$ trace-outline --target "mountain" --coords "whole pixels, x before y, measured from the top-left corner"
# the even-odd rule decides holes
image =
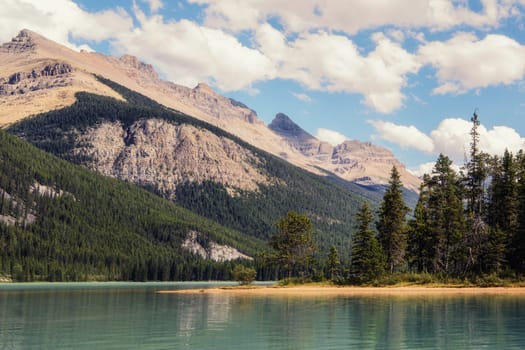
[[[420,180],[406,170],[404,166],[387,149],[353,140],[335,147],[320,141],[302,130],[300,137],[281,132],[278,125],[285,126],[283,115],[279,115],[268,127],[258,117],[256,112],[239,102],[217,94],[208,85],[201,83],[193,89],[161,80],[151,65],[140,62],[137,58],[127,55],[118,58],[85,51],[77,52],[69,49],[28,30],[22,30],[19,35],[0,47],[0,125],[7,125],[27,116],[71,105],[75,102],[75,93],[83,91],[123,100],[123,97],[96,79],[93,75],[99,75],[139,93],[163,105],[218,127],[257,147],[318,175],[324,175],[328,172],[348,181],[371,187],[387,184],[392,164],[397,166],[404,184],[409,190],[418,191]]]
[[[104,280],[191,280],[228,279],[233,265],[227,261],[239,259],[250,260],[256,253],[265,247],[265,243],[236,231],[221,226],[135,186],[100,175],[57,158],[36,148],[0,129],[0,247],[0,276],[9,276],[18,281],[44,280],[53,281]]]
[[[72,105],[23,120],[9,127],[8,131],[25,139],[42,149],[67,160],[110,176],[134,183],[227,227],[265,241],[275,232],[275,223],[290,210],[310,216],[316,229],[319,246],[324,253],[333,244],[348,252],[354,225],[353,217],[365,198],[360,193],[360,188],[352,183],[338,184],[326,177],[308,172],[249,144],[219,128],[163,106],[148,98],[99,76],[98,80],[123,97],[125,101],[88,93],[76,93],[76,102]]]
[[[420,183],[419,179],[406,170],[405,166],[394,157],[393,153],[382,147],[376,146],[369,142],[362,142],[355,140],[347,140],[335,147],[326,142],[322,142],[304,130],[283,113],[278,113],[269,126],[269,128],[286,140],[289,146],[308,158],[312,164],[319,168],[329,171],[341,178],[350,181],[366,186],[374,186],[387,183],[391,169],[395,165],[400,173],[402,181],[405,187],[416,192]]]

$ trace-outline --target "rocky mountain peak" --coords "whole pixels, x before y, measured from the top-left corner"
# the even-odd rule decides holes
[[[214,95],[216,94],[214,90],[206,83],[202,82],[201,82],[197,84],[197,85],[193,90],[200,93],[204,93]]]
[[[36,44],[34,38],[35,33],[32,32],[26,29],[22,29],[16,37],[12,38],[11,41],[0,46],[0,52],[16,53],[29,52],[34,51],[37,45]]]
[[[127,54],[120,57],[119,61],[129,68],[140,71],[143,74],[154,80],[158,80],[158,75],[152,65],[140,61],[137,57]]]
[[[269,128],[280,135],[286,138],[290,138],[313,139],[314,137],[303,129],[298,125],[289,117],[283,113],[278,113],[270,124]]]

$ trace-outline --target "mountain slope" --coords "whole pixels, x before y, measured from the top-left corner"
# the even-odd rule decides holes
[[[0,130],[0,248],[0,275],[12,275],[15,280],[164,280],[219,279],[229,278],[231,265],[217,261],[245,257],[237,249],[251,256],[265,247],[263,243],[233,230],[227,229],[134,186],[93,173],[52,156]]]
[[[164,107],[149,99],[110,81],[100,78],[129,102],[123,102],[110,98],[84,93],[77,94],[77,102],[72,106],[22,121],[12,126],[9,131],[24,138],[45,150],[56,154],[63,158],[118,178],[133,182],[220,223],[266,241],[275,230],[274,223],[288,211],[293,210],[307,214],[312,218],[319,235],[319,243],[324,250],[332,244],[340,246],[342,250],[348,251],[351,234],[354,230],[353,217],[364,198],[348,189],[356,185],[348,184],[348,188],[336,184],[324,177],[307,172],[261,150],[216,127]]]
[[[391,151],[367,142],[362,142],[355,140],[347,140],[335,147],[312,136],[291,120],[286,114],[278,113],[270,125],[269,128],[286,140],[290,147],[298,151],[318,167],[334,174],[346,180],[365,186],[375,187],[374,186],[387,184],[391,168],[395,165],[400,173],[403,184],[408,190],[418,191],[420,180],[406,170],[405,166],[395,158]]]
[[[353,140],[351,145],[341,145],[337,151],[337,156],[333,158],[334,148],[310,135],[310,140],[302,146],[268,127],[258,118],[256,113],[241,103],[218,94],[205,84],[200,84],[193,89],[161,80],[152,67],[128,55],[117,58],[96,53],[76,52],[49,40],[29,30],[23,30],[13,41],[0,46],[0,126],[9,124],[27,116],[70,105],[75,102],[75,93],[82,91],[123,99],[120,95],[95,79],[91,73],[103,76],[144,95],[164,105],[216,126],[263,150],[285,159],[289,162],[316,174],[323,175],[328,171],[348,181],[356,181],[362,185],[371,186],[387,184],[391,167],[395,163],[401,173],[403,184],[412,191],[418,191],[420,181],[406,170],[386,149]]]

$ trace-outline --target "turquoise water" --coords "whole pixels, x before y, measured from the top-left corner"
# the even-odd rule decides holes
[[[525,349],[525,298],[513,296],[418,296],[410,297],[388,296],[366,297],[260,297],[253,296],[156,294],[155,290],[190,288],[203,288],[217,285],[181,283],[159,284],[104,283],[100,284],[0,284],[0,349],[276,349]]]

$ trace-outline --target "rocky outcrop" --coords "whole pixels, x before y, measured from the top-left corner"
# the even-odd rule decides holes
[[[200,83],[192,89],[179,85],[171,83],[165,83],[169,90],[180,102],[193,107],[220,121],[233,121],[237,120],[246,122],[250,124],[259,124],[264,125],[255,112],[239,102],[216,93],[210,86],[204,83]],[[213,120],[206,120],[209,122]]]
[[[76,134],[77,145],[72,154],[90,157],[87,166],[104,174],[144,186],[152,185],[169,198],[174,199],[177,186],[186,182],[197,182],[212,181],[223,185],[234,192],[239,189],[257,191],[260,184],[266,184],[268,179],[257,166],[259,162],[257,157],[230,139],[220,137],[207,130],[197,128],[188,124],[176,125],[161,119],[139,120],[126,128],[118,122],[112,123],[106,122],[96,127]]]
[[[202,258],[218,262],[230,261],[239,259],[252,260],[254,259],[246,255],[234,248],[226,245],[222,245],[215,242],[207,242],[207,249],[199,242],[200,234],[195,231],[190,231],[187,236],[181,247],[193,254],[201,256]]]
[[[119,60],[122,64],[122,66],[126,69],[128,76],[137,79],[141,78],[141,76],[145,76],[149,79],[154,80],[158,80],[159,78],[157,73],[152,65],[139,61],[137,57],[130,55],[123,55]]]
[[[11,42],[5,43],[0,46],[0,52],[9,53],[21,53],[34,51],[36,47],[36,43],[34,41],[30,31],[26,30],[22,30],[16,37],[12,38]]]
[[[8,77],[0,78],[0,95],[7,95],[24,94],[28,92],[72,85],[71,73],[73,72],[73,67],[67,63],[50,63],[42,66],[33,68],[30,72],[17,72],[12,74]]]

